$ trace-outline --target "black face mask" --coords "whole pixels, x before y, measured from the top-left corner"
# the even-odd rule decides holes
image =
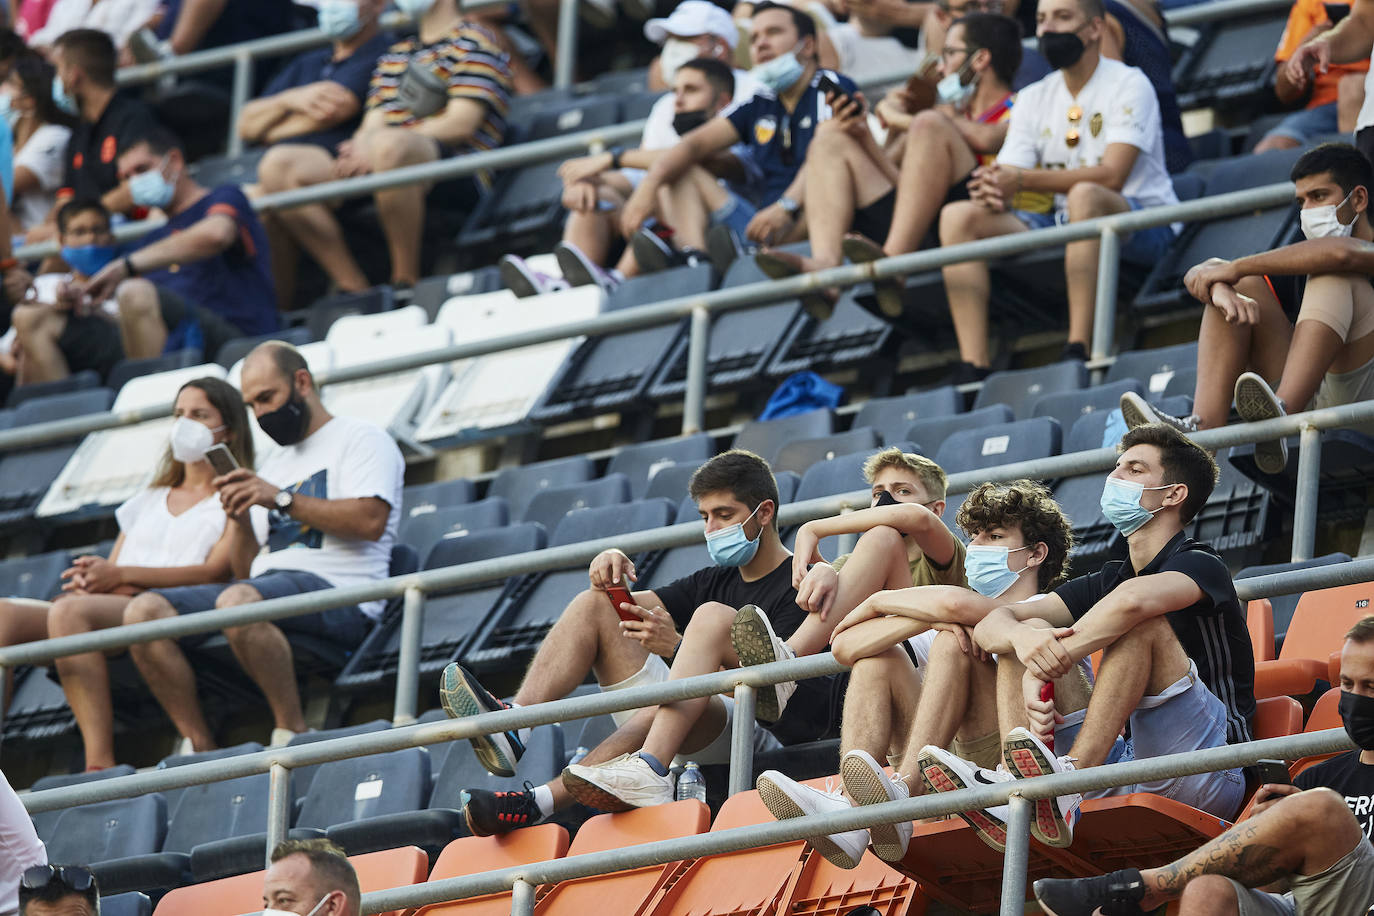
[[[282,446],[290,446],[299,443],[309,422],[309,408],[305,401],[294,389],[287,401],[279,408],[257,418],[258,425],[273,441]]]
[[[888,490],[882,490],[877,499],[873,504],[874,508],[878,507],[899,505],[901,504]],[[902,532],[900,537],[907,538],[906,533]]]
[[[1073,66],[1080,60],[1085,50],[1085,46],[1081,38],[1074,32],[1047,32],[1038,37],[1039,51],[1053,69],[1060,70]]]
[[[1348,736],[1361,750],[1374,750],[1374,697],[1367,697],[1344,690],[1339,696],[1338,709]]]
[[[674,115],[673,128],[679,137],[684,136],[689,132],[705,123],[708,119],[707,110],[678,112]]]

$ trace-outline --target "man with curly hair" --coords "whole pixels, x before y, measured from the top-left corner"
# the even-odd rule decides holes
[[[1071,525],[1045,486],[1027,479],[1005,484],[985,483],[970,493],[957,515],[958,526],[971,538],[964,561],[969,587],[935,584],[877,591],[858,604],[837,626],[832,644],[836,657],[852,667],[842,723],[840,772],[847,796],[806,787],[773,770],[758,779],[759,793],[772,813],[781,819],[861,804],[877,804],[919,794],[925,789],[915,762],[925,745],[954,746],[960,754],[991,762],[1001,753],[997,669],[991,658],[978,651],[968,632],[987,614],[1005,602],[1032,600],[1061,581],[1072,539]],[[897,862],[904,856],[911,833],[910,822],[813,838],[808,842],[832,863],[855,868],[870,842],[879,858]],[[1087,697],[1087,681],[1077,668],[1063,677],[1059,695],[1066,708],[1081,708]],[[896,769],[895,779],[887,776],[880,760],[892,761]]]

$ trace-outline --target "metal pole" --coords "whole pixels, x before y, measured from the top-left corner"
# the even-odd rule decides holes
[[[393,726],[409,725],[415,721],[418,709],[419,670],[425,606],[425,593],[418,587],[410,587],[405,590],[398,657],[397,681],[393,717]]]
[[[511,912],[512,916],[532,916],[534,911],[535,895],[535,885],[517,877],[512,887]]]
[[[1093,359],[1100,359],[1109,355],[1113,349],[1118,290],[1120,243],[1120,235],[1112,225],[1103,225],[1100,236],[1094,324],[1091,345],[1091,355]]]
[[[709,342],[710,313],[705,305],[697,305],[691,312],[687,370],[684,399],[682,434],[689,435],[702,431],[705,425],[704,408],[707,385],[707,369]]]
[[[575,62],[577,51],[579,16],[579,0],[559,0],[559,16],[556,43],[555,75],[554,82],[555,88],[567,88],[573,85],[575,77]]]
[[[1008,800],[1009,814],[1006,825],[1006,837],[1001,902],[998,916],[1022,916],[1025,909],[1025,893],[1028,869],[1029,842],[1030,836],[1029,831],[1033,802],[1018,793],[1010,796]]]
[[[252,96],[252,86],[254,71],[254,58],[248,50],[242,49],[235,57],[227,151],[228,156],[239,156],[243,150],[243,142],[238,130],[239,120],[242,110]]]
[[[265,855],[265,867],[270,867],[272,851],[287,838],[289,823],[289,810],[291,802],[290,781],[291,775],[290,770],[284,763],[274,762],[270,768],[266,850]]]
[[[742,684],[735,687],[728,792],[730,796],[749,790],[753,785],[753,735],[755,724],[756,695],[754,687]],[[765,687],[770,690],[775,688]]]
[[[1311,560],[1314,553],[1317,510],[1319,498],[1321,451],[1320,430],[1309,423],[1301,427],[1294,511],[1291,561]]]

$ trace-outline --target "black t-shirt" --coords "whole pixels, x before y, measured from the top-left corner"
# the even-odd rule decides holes
[[[80,120],[72,131],[66,152],[62,185],[58,193],[59,198],[70,196],[98,198],[118,186],[117,158],[140,138],[145,136],[157,122],[151,110],[140,101],[115,94],[95,124]]]
[[[1098,572],[1074,579],[1055,590],[1076,621],[1118,586],[1134,577],[1175,570],[1187,576],[1202,590],[1202,598],[1194,605],[1166,615],[1182,647],[1195,664],[1202,680],[1227,709],[1227,743],[1251,741],[1250,722],[1255,712],[1253,651],[1247,628],[1245,611],[1237,596],[1229,571],[1217,553],[1210,547],[1179,532],[1138,574],[1128,560],[1110,560]]]
[[[785,559],[772,571],[758,580],[746,583],[737,567],[710,566],[652,590],[658,597],[680,631],[684,629],[697,608],[708,602],[718,602],[736,609],[749,604],[756,605],[766,613],[777,635],[785,640],[799,627],[806,614],[796,603],[797,591],[792,585],[792,564],[790,557]]]
[[[1360,751],[1350,751],[1306,769],[1294,779],[1294,784],[1304,790],[1320,787],[1328,788],[1343,796],[1365,836],[1374,840],[1374,765],[1364,764],[1359,761]]]

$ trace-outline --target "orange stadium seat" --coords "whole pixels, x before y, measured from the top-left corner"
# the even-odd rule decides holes
[[[1266,597],[1249,601],[1247,605],[1247,625],[1251,640],[1255,662],[1274,660],[1275,655],[1275,639],[1272,603]]]
[[[1257,702],[1257,710],[1251,726],[1255,739],[1279,737],[1296,734],[1302,731],[1303,710],[1301,704],[1289,695],[1262,699]]]
[[[842,916],[861,906],[871,906],[884,916],[922,916],[926,911],[928,899],[914,880],[902,874],[870,852],[865,855],[856,869],[848,870],[835,866],[813,851],[809,851],[789,886],[786,899],[776,912],[794,916]]]
[[[1338,687],[1333,687],[1321,696],[1311,712],[1303,732],[1306,733],[1344,727],[1338,711],[1338,704],[1341,691]],[[1295,777],[1301,772],[1314,765],[1337,755],[1337,753],[1317,755],[1302,758],[1290,765],[1290,775]]]
[[[568,851],[569,839],[566,828],[556,824],[543,824],[517,830],[501,836],[460,838],[448,844],[441,853],[429,877],[430,882],[525,864],[546,861],[564,856]],[[427,906],[416,911],[415,916],[508,916],[511,905],[511,894],[506,892]]]
[[[1300,599],[1277,660],[1256,662],[1255,692],[1257,697],[1304,694],[1312,690],[1318,681],[1330,677],[1330,655],[1340,650],[1345,632],[1358,621],[1369,614],[1374,593],[1374,583],[1368,582],[1306,592]]]

